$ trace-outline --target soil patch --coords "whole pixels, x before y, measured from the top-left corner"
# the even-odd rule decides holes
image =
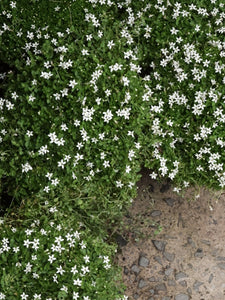
[[[127,288],[126,294],[130,299],[149,300],[159,299],[164,300],[174,299],[179,300],[225,300],[225,195],[221,192],[212,192],[204,188],[197,190],[190,187],[182,197],[173,192],[173,188],[169,182],[158,183],[150,178],[148,170],[143,170],[143,175],[138,184],[138,195],[124,220],[124,224],[123,244],[116,260],[123,269],[123,281]]]

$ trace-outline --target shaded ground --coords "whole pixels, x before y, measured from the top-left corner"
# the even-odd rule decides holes
[[[223,193],[213,193],[203,188],[198,191],[189,188],[183,197],[174,193],[169,183],[160,184],[149,177],[149,172],[145,170],[138,186],[138,195],[124,220],[125,226],[123,237],[129,242],[125,245],[124,239],[118,240],[122,247],[117,256],[117,262],[123,269],[123,280],[127,288],[126,294],[130,299],[149,300],[161,299],[166,300],[172,299],[179,300],[225,300],[225,197]]]

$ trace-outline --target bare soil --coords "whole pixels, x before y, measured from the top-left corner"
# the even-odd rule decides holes
[[[173,191],[173,187],[167,182],[159,183],[149,177],[149,172],[145,169],[142,173],[142,177],[138,184],[138,194],[127,214],[124,218],[124,229],[122,235],[126,242],[122,238],[121,249],[118,253],[116,261],[123,269],[123,281],[127,288],[126,293],[129,299],[150,300],[160,299],[165,300],[173,299],[178,300],[225,300],[225,193],[209,191],[203,187],[199,189],[189,188],[182,197]]]

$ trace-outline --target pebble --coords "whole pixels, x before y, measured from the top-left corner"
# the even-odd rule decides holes
[[[156,280],[155,276],[153,276],[149,278],[149,281],[152,282],[156,282]]]
[[[188,294],[191,295],[192,295],[192,291],[190,287],[188,287],[187,290]]]
[[[187,274],[183,272],[180,272],[175,274],[175,279],[177,280],[188,277],[188,275]]]
[[[172,262],[173,262],[175,258],[175,254],[170,253],[165,251],[163,254],[164,257],[167,261]]]
[[[163,213],[159,210],[155,210],[151,212],[150,215],[152,217],[157,217],[161,215]]]
[[[174,199],[170,198],[164,198],[163,200],[165,201],[168,206],[172,207],[174,204]]]
[[[173,273],[174,269],[173,268],[169,268],[165,270],[165,275],[168,276],[169,276]]]
[[[159,240],[152,240],[152,242],[155,247],[158,251],[164,252],[166,244],[166,242]]]
[[[168,280],[168,286],[176,286],[176,282],[173,280]]]
[[[218,263],[217,265],[220,269],[225,270],[225,263]]]
[[[156,284],[155,288],[157,292],[162,291],[167,291],[166,285],[163,283],[161,283],[157,285]]]
[[[183,281],[180,281],[179,284],[184,287],[187,287],[187,283],[184,279]]]
[[[204,282],[195,281],[195,283],[193,285],[193,289],[197,292],[199,292],[199,288],[203,283]]]
[[[211,283],[214,277],[212,273],[209,277],[208,283]]]
[[[194,242],[191,237],[188,237],[187,240],[188,244],[192,246],[194,248],[196,248],[196,246]]]
[[[141,278],[139,281],[138,288],[142,288],[146,286],[147,286],[147,284],[145,280]]]
[[[202,258],[204,256],[203,251],[201,248],[198,248],[194,255],[195,257]]]
[[[149,265],[149,259],[144,256],[141,255],[139,258],[139,263],[138,261],[139,266],[146,267]]]
[[[129,272],[129,270],[125,265],[124,269],[124,273],[126,276]]]
[[[216,259],[218,261],[225,261],[225,257],[218,256]]]
[[[136,300],[140,297],[139,296],[138,294],[134,294],[133,297],[135,300]]]
[[[179,294],[175,296],[175,300],[189,300],[190,299],[189,295],[183,294]]]
[[[163,300],[170,300],[171,298],[167,296],[166,296],[161,299]]]
[[[134,264],[133,266],[132,264],[131,271],[137,274],[141,271],[140,270],[138,266]]]
[[[154,259],[156,261],[161,265],[163,265],[162,262],[161,257],[159,256],[155,256]]]

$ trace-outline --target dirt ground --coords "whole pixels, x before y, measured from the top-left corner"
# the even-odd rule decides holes
[[[161,184],[150,178],[148,170],[143,170],[143,175],[138,184],[138,194],[124,220],[124,231],[120,234],[124,237],[119,241],[121,247],[116,259],[118,264],[123,268],[123,282],[127,287],[126,294],[130,299],[149,300],[159,299],[164,300],[174,299],[179,300],[225,300],[225,192],[211,192],[204,188],[197,190],[189,188],[182,197],[173,192],[172,186],[167,182]]]

